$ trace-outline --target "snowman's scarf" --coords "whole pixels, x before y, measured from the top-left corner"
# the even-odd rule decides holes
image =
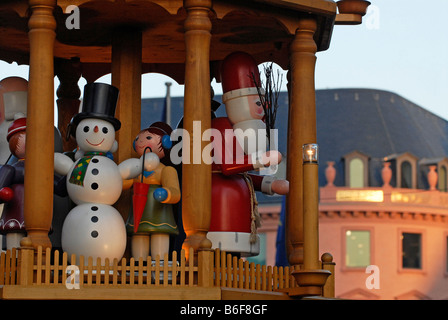
[[[106,153],[102,152],[86,152],[82,158],[80,158],[80,159],[75,167],[72,171],[69,181],[70,183],[82,186],[84,181],[85,175],[87,171],[88,166],[91,160],[94,156],[106,156]]]

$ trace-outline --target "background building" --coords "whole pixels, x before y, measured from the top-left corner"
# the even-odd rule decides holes
[[[317,134],[320,156],[319,183],[320,187],[320,253],[331,252],[336,263],[336,297],[352,299],[448,299],[448,196],[447,192],[448,146],[448,122],[402,97],[391,92],[369,89],[316,90]],[[282,248],[282,239],[277,239],[277,232],[281,226],[282,197],[258,194],[263,223],[260,230],[263,249],[260,255],[252,260],[269,265],[285,264],[284,252],[276,256],[277,248]],[[153,122],[166,119],[166,105],[168,101],[171,126],[175,128],[183,115],[183,98],[171,97],[142,100],[142,128]],[[287,107],[287,92],[281,92],[279,100],[279,107],[276,126],[279,130],[279,150],[286,155]],[[285,163],[281,164],[276,175],[285,177]],[[225,109],[223,105],[215,111],[217,116],[225,116]],[[220,96],[215,96],[215,100],[221,104]]]

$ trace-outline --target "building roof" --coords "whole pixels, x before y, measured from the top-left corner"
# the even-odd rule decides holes
[[[338,173],[334,182],[336,186],[344,186],[344,166],[343,157],[355,151],[362,153],[369,157],[369,186],[382,186],[380,170],[385,156],[390,158],[403,153],[409,153],[424,163],[430,163],[432,159],[444,159],[448,154],[448,121],[443,119],[393,92],[371,89],[351,88],[353,89],[328,89],[316,91],[317,135],[317,142],[319,146],[319,156],[321,168],[319,172],[319,185],[323,186],[327,183],[323,172],[327,161],[334,161]],[[288,109],[287,92],[281,92],[279,99],[279,105],[276,126],[279,130],[279,150],[283,155],[287,154],[286,135],[288,119]],[[142,99],[142,128],[161,119],[164,108],[164,98]],[[171,97],[172,111],[172,126],[176,127],[183,114],[183,97]],[[221,101],[221,96],[215,96],[215,100],[222,104],[216,112],[216,116],[225,116],[225,108]],[[279,202],[281,197],[269,197],[260,195],[259,202]],[[419,174],[419,187],[426,187],[425,178]]]
[[[333,89],[331,90],[318,90],[317,95],[317,131],[321,164],[325,165],[327,161],[335,161],[338,172],[343,173],[343,156],[354,151],[359,151],[369,157],[369,186],[382,186],[380,172],[384,158],[391,159],[401,154],[408,153],[420,159],[444,158],[448,153],[448,122],[423,108],[396,94],[388,91],[369,89]],[[344,186],[343,175],[339,174],[336,178],[335,185]],[[325,185],[326,182],[321,169],[320,178],[320,185]],[[418,186],[425,187],[425,181],[420,176]]]

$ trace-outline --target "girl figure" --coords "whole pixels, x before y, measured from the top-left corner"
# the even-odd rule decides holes
[[[123,184],[123,189],[127,189],[131,188],[134,182],[143,182],[150,185],[147,197],[147,201],[136,233],[134,230],[134,219],[132,209],[126,224],[128,234],[132,237],[131,245],[132,255],[135,259],[141,258],[146,258],[149,254],[149,248],[150,246],[152,258],[159,255],[161,260],[164,259],[164,255],[169,252],[170,235],[177,235],[179,231],[175,219],[172,205],[180,201],[181,194],[177,172],[170,162],[170,149],[172,145],[170,138],[172,129],[168,124],[161,122],[155,122],[149,127],[141,131],[134,140],[134,149],[140,157],[147,152],[153,152],[160,158],[160,165],[155,170],[148,172],[143,172],[143,178],[141,175],[133,180],[125,180]]]

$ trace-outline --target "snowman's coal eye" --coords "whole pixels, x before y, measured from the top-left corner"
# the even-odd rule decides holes
[[[87,126],[86,125],[83,129],[83,131],[87,133],[89,131],[89,127]]]
[[[106,134],[108,133],[108,128],[107,127],[103,127],[102,130],[103,133]]]

